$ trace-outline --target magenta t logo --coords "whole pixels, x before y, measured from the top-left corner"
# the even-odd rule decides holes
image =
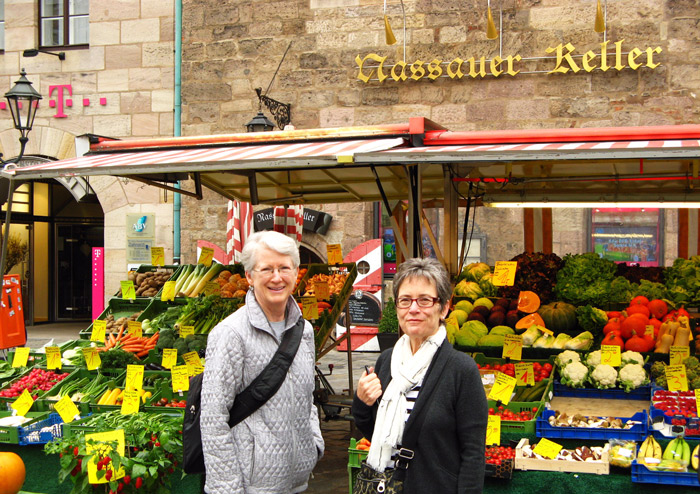
[[[57,118],[64,118],[68,116],[63,112],[64,109],[64,89],[67,90],[68,96],[72,96],[72,87],[69,83],[64,85],[53,85],[49,86],[49,97],[51,97],[55,89],[57,94],[57,100],[49,100],[49,106],[53,108],[53,107],[57,107],[57,112],[54,117]],[[65,104],[68,108],[72,106],[72,99],[66,99]]]

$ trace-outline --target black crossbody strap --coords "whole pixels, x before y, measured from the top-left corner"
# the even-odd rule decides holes
[[[259,375],[242,391],[235,398],[228,422],[229,426],[233,427],[253,413],[269,400],[280,388],[287,374],[289,368],[296,355],[303,333],[305,323],[304,319],[300,317],[296,324],[285,332],[279,347],[271,360]]]

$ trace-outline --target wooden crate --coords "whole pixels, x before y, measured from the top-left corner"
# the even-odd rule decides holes
[[[522,449],[529,444],[529,439],[523,437],[516,447],[515,466],[515,470],[530,470],[551,471],[581,473],[588,473],[601,475],[605,475],[609,474],[609,444],[606,444],[601,460],[597,461],[579,461],[555,460],[531,458],[525,456]]]

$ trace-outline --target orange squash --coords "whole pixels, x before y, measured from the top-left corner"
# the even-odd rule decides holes
[[[19,492],[24,484],[26,473],[25,466],[22,460],[17,454],[10,452],[0,452],[0,494],[15,494]]]
[[[620,329],[620,336],[625,340],[629,339],[632,335],[633,331],[638,334],[644,334],[646,324],[649,324],[649,319],[645,315],[637,313],[639,314],[634,314],[625,319],[621,324]]]
[[[521,291],[518,298],[517,306],[518,310],[527,313],[534,313],[539,309],[540,305],[540,300],[539,296],[535,293],[531,291]]]
[[[519,320],[515,325],[515,329],[526,329],[533,325],[533,324],[545,327],[544,321],[540,315],[535,312],[524,317]]]
[[[638,304],[634,305],[631,305],[624,311],[630,316],[634,314],[644,314],[647,318],[651,316],[649,308],[645,305]]]
[[[655,299],[650,301],[648,305],[649,310],[652,315],[657,319],[661,320],[668,312],[668,307],[667,303],[663,300],[659,299]]]
[[[642,295],[639,295],[635,297],[630,301],[630,306],[638,305],[642,305],[646,306],[650,303],[649,302],[648,298]]]
[[[603,339],[600,345],[615,345],[620,347],[622,352],[624,349],[624,341],[617,332],[611,330]]]

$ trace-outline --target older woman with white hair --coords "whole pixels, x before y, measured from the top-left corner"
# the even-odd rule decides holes
[[[404,333],[393,348],[382,353],[370,373],[364,372],[359,380],[352,410],[356,425],[366,437],[371,437],[371,444],[367,459],[357,478],[380,479],[390,473],[403,479],[403,494],[442,493],[481,493],[483,488],[485,464],[484,456],[487,421],[487,403],[478,368],[471,357],[454,349],[447,339],[443,321],[449,309],[451,286],[448,273],[436,259],[416,259],[405,260],[398,268],[393,287],[399,325]],[[386,492],[393,492],[389,485],[385,485]],[[371,484],[358,481],[355,486]]]
[[[301,311],[291,295],[294,289],[300,260],[298,248],[294,241],[280,232],[257,232],[248,238],[242,252],[242,261],[250,288],[242,307],[215,327],[209,335],[201,399],[201,433],[206,472],[205,492],[212,494],[253,493],[297,493],[306,490],[310,473],[323,453],[324,444],[320,429],[317,409],[313,402],[315,351],[313,330],[310,324],[302,319]],[[285,333],[299,325],[303,326],[302,340],[281,387],[264,405],[233,427],[228,426],[229,412],[237,396],[261,373],[276,352]]]

